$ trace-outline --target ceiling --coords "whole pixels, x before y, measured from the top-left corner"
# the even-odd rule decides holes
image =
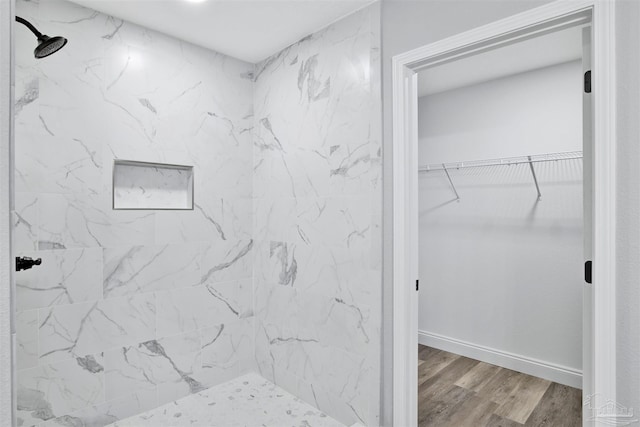
[[[339,19],[373,2],[374,0],[208,0],[201,1],[189,0],[72,0],[73,2],[93,9],[213,50],[252,63],[258,62]]]
[[[504,47],[440,65],[419,72],[418,77],[419,96],[426,96],[507,76],[579,59],[582,57],[582,27],[577,27],[571,28],[531,39]]]

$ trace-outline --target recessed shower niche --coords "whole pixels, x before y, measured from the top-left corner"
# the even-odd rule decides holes
[[[113,170],[113,210],[150,209],[179,210],[193,210],[193,166],[166,164],[124,160],[115,160]]]

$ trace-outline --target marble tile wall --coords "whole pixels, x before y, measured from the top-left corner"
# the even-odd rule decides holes
[[[43,60],[33,59],[34,37],[23,26],[16,25],[16,214],[14,220],[15,254],[43,258],[42,266],[16,274],[18,423],[22,426],[76,425],[101,426],[233,378],[251,369],[254,362],[252,187],[253,66],[64,1],[52,0],[17,0],[17,12],[47,34],[67,36],[69,43],[63,50]],[[194,211],[112,211],[111,179],[114,159],[194,165]]]
[[[21,425],[104,425],[254,370],[346,424],[378,425],[380,332],[381,182],[379,36],[379,5],[375,4],[307,37],[255,67],[64,1],[18,0],[17,12],[51,34],[63,34],[71,40],[66,48],[43,61],[32,58],[34,39],[17,27],[16,72],[16,209],[14,235],[16,254],[43,258],[42,266],[16,275],[18,350],[18,418]],[[111,168],[115,159],[194,165],[194,211],[112,211]]]
[[[379,4],[374,4],[308,37],[257,65],[254,101],[254,229],[255,346],[259,373],[345,424],[379,425],[379,401],[381,250],[381,155],[379,49]]]

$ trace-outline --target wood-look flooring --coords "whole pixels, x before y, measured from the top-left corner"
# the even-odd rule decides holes
[[[419,409],[418,418],[419,427],[515,427],[519,426],[536,427],[577,427],[582,425],[581,412],[582,395],[581,390],[443,351],[419,345],[418,380]]]

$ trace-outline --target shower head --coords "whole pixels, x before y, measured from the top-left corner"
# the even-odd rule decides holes
[[[39,43],[34,52],[35,58],[43,58],[48,56],[56,52],[66,45],[67,39],[63,37],[59,36],[51,37],[43,35],[38,39]]]
[[[16,15],[16,21],[26,26],[38,39],[38,44],[34,51],[34,56],[37,58],[44,58],[56,52],[66,45],[68,39],[58,36],[50,37],[41,33],[28,21]]]

